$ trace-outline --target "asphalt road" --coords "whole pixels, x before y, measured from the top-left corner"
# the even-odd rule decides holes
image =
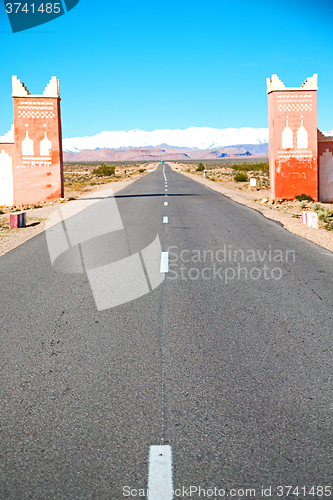
[[[159,480],[148,458],[152,446],[163,446],[172,452],[172,483],[176,498],[221,498],[251,498],[328,498],[333,495],[332,475],[333,353],[333,253],[286,231],[278,224],[204,186],[174,172],[165,165],[166,185],[162,166],[115,195],[119,213],[116,217],[106,200],[94,204],[90,216],[80,213],[87,235],[94,233],[95,223],[118,231],[118,237],[94,236],[92,268],[118,262],[137,253],[136,267],[128,260],[119,265],[118,281],[101,272],[95,290],[87,272],[60,272],[61,265],[52,269],[45,232],[0,258],[1,298],[0,500],[47,499],[119,500],[125,498],[145,498],[149,481]],[[159,285],[152,277],[144,250],[157,237],[157,252],[169,252],[169,271]],[[106,307],[109,285],[122,303],[114,307]],[[127,301],[121,289],[138,294],[136,299]],[[126,233],[114,223],[119,214]],[[173,498],[167,494],[149,498]]]

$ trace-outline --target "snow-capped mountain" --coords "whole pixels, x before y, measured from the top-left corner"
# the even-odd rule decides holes
[[[260,144],[268,142],[268,129],[264,128],[257,128],[245,127],[237,129],[236,128],[218,129],[206,127],[190,127],[184,130],[157,129],[150,132],[137,129],[126,131],[105,131],[90,137],[84,137],[68,138],[63,140],[63,148],[64,152],[78,152],[84,149],[92,150],[105,148],[112,149],[144,147],[152,147],[162,145],[162,144],[174,147],[186,148],[209,149],[240,144]]]

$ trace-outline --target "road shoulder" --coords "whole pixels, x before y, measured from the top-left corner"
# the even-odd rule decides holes
[[[333,233],[322,229],[315,229],[303,224],[301,220],[292,216],[293,214],[280,211],[272,205],[263,205],[253,200],[259,197],[258,192],[248,191],[249,192],[242,191],[238,192],[228,188],[219,182],[206,179],[196,174],[192,174],[178,169],[176,164],[168,163],[173,170],[226,196],[236,202],[249,207],[263,214],[265,217],[281,223],[285,229],[294,234],[296,234],[333,252]]]

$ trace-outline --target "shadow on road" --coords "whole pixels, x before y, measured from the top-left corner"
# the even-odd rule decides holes
[[[164,197],[165,195],[165,193],[160,193],[162,194],[145,194],[125,195],[119,195],[115,194],[114,197],[117,198],[126,198],[145,197]],[[202,196],[198,194],[174,194],[168,193],[168,197],[172,196],[175,197],[194,196]]]

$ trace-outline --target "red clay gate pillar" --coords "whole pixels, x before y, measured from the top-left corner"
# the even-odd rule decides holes
[[[316,201],[318,200],[317,129],[317,103],[316,99],[317,85],[317,75],[315,74],[305,81],[300,88],[286,88],[280,79],[275,75],[267,79],[268,108],[269,122],[269,154],[271,197],[292,199],[296,196],[303,193],[309,195]]]
[[[14,205],[32,204],[63,196],[63,169],[61,124],[59,82],[55,76],[51,78],[42,95],[31,95],[23,84],[17,77],[12,76],[14,119],[14,143],[15,147],[13,171],[14,191]]]

